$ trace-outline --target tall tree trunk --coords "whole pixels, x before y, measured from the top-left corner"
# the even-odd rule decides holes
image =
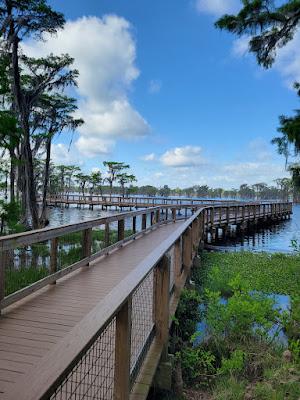
[[[44,180],[43,184],[42,203],[42,207],[40,220],[40,224],[45,227],[46,217],[47,197],[49,185],[50,164],[51,150],[51,136],[49,136],[47,140],[46,147],[46,158],[45,163]]]
[[[10,151],[10,202],[15,202],[15,167],[14,163],[15,155],[13,151],[11,149]]]
[[[17,106],[21,116],[20,120],[24,137],[24,144],[23,148],[24,152],[25,174],[26,187],[29,206],[29,210],[31,215],[32,225],[34,229],[39,228],[38,207],[36,199],[36,191],[34,179],[34,174],[32,154],[30,143],[30,138],[29,115],[27,102],[23,95],[21,88],[21,84],[18,54],[18,44],[19,40],[16,34],[13,39],[12,48],[12,64],[14,84],[13,83],[14,94]]]

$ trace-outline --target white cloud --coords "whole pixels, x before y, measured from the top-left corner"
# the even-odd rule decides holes
[[[195,146],[186,146],[184,147],[178,147],[171,149],[167,151],[162,155],[160,159],[163,165],[170,167],[188,167],[197,166],[203,164],[205,160],[203,159],[202,155],[202,151],[201,147]]]
[[[145,161],[154,161],[156,158],[155,153],[149,153],[151,154],[147,154],[141,157],[142,160]]]
[[[115,142],[111,140],[106,140],[101,137],[94,136],[88,137],[84,136],[80,136],[78,140],[76,141],[75,145],[81,154],[89,158],[93,158],[98,156],[105,155],[109,154],[112,150],[115,144]]]
[[[74,21],[67,21],[64,30],[60,31],[54,37],[45,36],[46,42],[29,41],[23,45],[25,52],[33,56],[44,56],[52,53],[57,54],[68,53],[75,59],[74,66],[80,73],[77,92],[80,97],[77,115],[83,117],[85,124],[78,129],[80,137],[76,144],[78,149],[84,154],[92,157],[108,152],[118,138],[132,139],[142,137],[149,133],[149,125],[141,115],[133,108],[128,99],[128,93],[134,80],[139,76],[139,71],[135,65],[136,55],[136,45],[131,32],[131,26],[125,19],[114,15],[107,15],[102,18],[92,17],[83,17]]]
[[[162,85],[161,81],[157,80],[151,80],[149,83],[149,89],[148,87],[149,93],[154,94],[159,93],[161,89]]]
[[[239,0],[196,0],[195,4],[196,10],[200,13],[204,13],[214,15],[212,16],[218,17],[224,14],[229,14],[237,12],[241,7],[241,4]]]
[[[83,163],[75,149],[69,149],[69,147],[62,143],[58,143],[56,144],[52,144],[51,159],[55,164],[74,165],[83,165]]]

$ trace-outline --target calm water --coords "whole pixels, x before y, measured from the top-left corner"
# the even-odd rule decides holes
[[[255,251],[268,251],[273,252],[277,251],[284,252],[291,252],[290,244],[292,239],[298,239],[300,244],[300,205],[298,205],[293,207],[293,214],[291,219],[277,223],[277,224],[267,228],[259,230],[250,234],[246,235],[242,238],[232,239],[225,243],[219,242],[220,247],[232,251],[248,250]],[[48,217],[50,221],[50,226],[60,226],[66,224],[85,221],[96,218],[104,217],[118,213],[118,211],[112,210],[106,211],[97,206],[94,210],[89,210],[88,207],[80,209],[75,207],[65,208],[60,208],[58,207],[49,209]]]
[[[235,239],[231,239],[225,243],[219,242],[220,247],[225,250],[236,251],[240,251],[244,250],[255,251],[284,252],[291,252],[291,239],[297,239],[300,245],[300,205],[298,205],[293,207],[293,214],[290,220],[282,221],[263,229],[259,229],[255,232],[251,232],[250,234],[246,234],[242,237],[239,237]]]

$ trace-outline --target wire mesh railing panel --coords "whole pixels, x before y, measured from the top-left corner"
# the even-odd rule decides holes
[[[132,318],[131,341],[131,356],[130,361],[131,381],[133,381],[139,370],[151,341],[154,326],[153,319],[153,284],[154,274],[152,269],[134,292],[132,296]]]
[[[173,290],[173,289],[175,282],[175,246],[173,246],[166,255],[169,257],[170,261],[170,281],[169,285],[170,291],[171,293]]]
[[[5,297],[49,275],[50,255],[50,242],[48,241],[38,243],[27,246],[21,246],[11,250],[4,251],[1,255],[4,268],[5,284]]]
[[[66,376],[59,386],[55,388],[50,396],[50,400],[87,400],[91,399],[104,400],[113,400],[114,384],[115,345],[116,320],[114,317],[107,326],[94,341],[89,348],[81,357],[73,368]]]

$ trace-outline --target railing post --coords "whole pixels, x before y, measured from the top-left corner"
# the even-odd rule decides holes
[[[89,258],[91,255],[92,236],[92,228],[88,228],[83,231],[83,236],[82,241],[83,239],[82,246],[82,252],[83,258]],[[87,262],[87,267],[89,264],[89,262]]]
[[[147,223],[146,218],[146,214],[142,214],[142,230],[145,230],[146,228],[146,221]]]
[[[106,223],[105,226],[105,230],[104,237],[105,247],[108,247],[110,244],[110,232],[109,223]]]
[[[5,272],[7,256],[7,251],[2,251],[4,250],[0,251],[0,315],[1,313],[1,308],[2,310],[1,303],[5,296]]]
[[[136,216],[133,216],[132,225],[133,234],[137,233],[136,232]]]
[[[132,305],[131,298],[128,298],[127,300],[118,312],[116,316],[116,323],[115,346],[115,359],[114,382],[114,400],[129,400],[130,390],[130,364],[131,342],[131,317]]]
[[[58,239],[56,236],[55,238],[51,239],[50,258],[50,274],[57,272],[57,264],[58,246]],[[55,281],[51,283],[56,285],[56,281]]]
[[[188,227],[186,231],[184,232],[183,237],[183,263],[184,267],[188,272],[191,266],[192,256],[191,234],[191,227]]]
[[[214,207],[210,208],[210,219],[211,229],[214,225]]]
[[[124,219],[120,219],[122,220],[118,220],[118,241],[120,241],[124,240],[124,235],[125,223]]]
[[[154,223],[154,212],[152,211],[150,215],[150,223],[152,227]]]
[[[160,221],[160,212],[159,208],[156,212],[156,223],[159,223]]]
[[[176,210],[174,207],[172,210],[172,216],[173,222],[176,222]]]
[[[180,288],[182,268],[182,259],[181,244],[181,240],[179,239],[175,242],[174,253],[174,262],[175,282],[175,294],[178,295],[180,294]]]
[[[169,330],[169,300],[170,292],[169,288],[170,272],[170,260],[165,254],[160,261],[156,266],[154,270],[154,320],[155,326],[156,338],[158,342],[165,346],[167,345]]]
[[[227,206],[226,211],[226,216],[227,224],[231,223],[230,222],[230,208],[231,207]]]

